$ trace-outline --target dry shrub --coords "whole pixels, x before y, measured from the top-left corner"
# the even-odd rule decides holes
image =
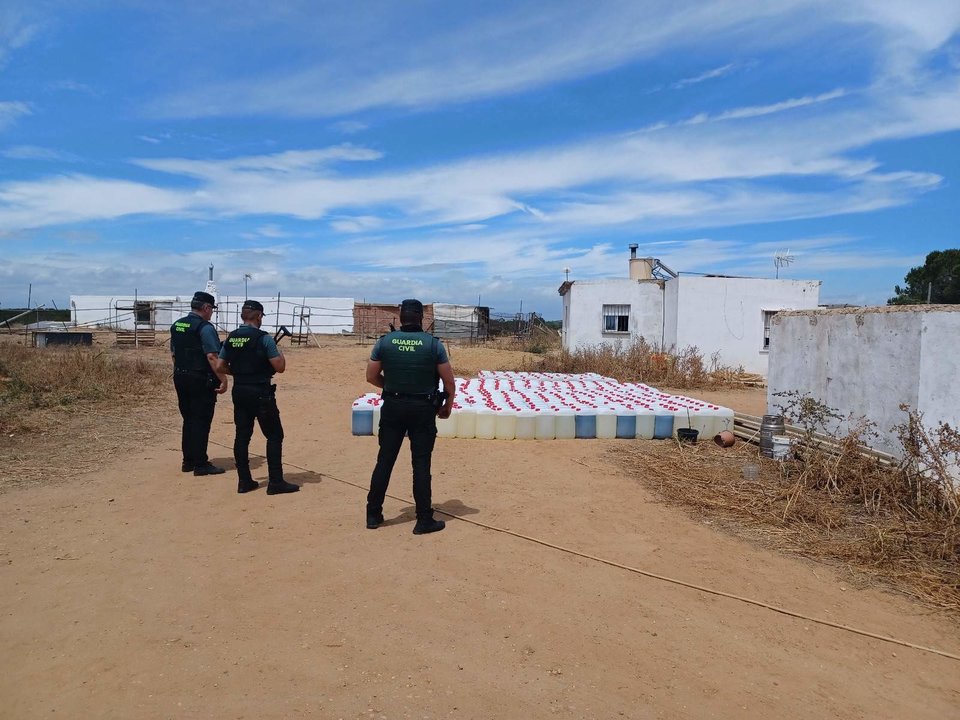
[[[533,369],[545,372],[576,373],[596,373],[625,382],[637,381],[659,387],[668,387],[681,389],[718,387],[725,383],[712,373],[719,375],[725,370],[733,370],[719,366],[719,356],[715,354],[707,363],[696,346],[689,346],[678,351],[666,351],[652,345],[642,338],[638,338],[630,344],[604,345],[580,348],[572,352],[564,350],[551,354],[534,363]]]
[[[0,344],[0,431],[11,432],[34,427],[42,411],[53,408],[70,409],[88,407],[106,403],[117,405],[145,398],[170,376],[170,368],[140,356],[109,354],[104,349],[86,348],[33,348],[10,344]]]
[[[919,414],[907,410],[907,420],[899,429],[904,448],[903,460],[896,465],[862,453],[864,442],[874,430],[867,421],[854,422],[846,435],[829,437],[825,431],[836,412],[806,397],[785,408],[788,419],[806,432],[794,447],[794,460],[780,462],[757,457],[757,449],[743,442],[729,452],[710,446],[683,447],[664,443],[666,456],[653,463],[646,459],[644,477],[653,471],[660,491],[670,502],[682,505],[775,547],[839,562],[856,572],[878,578],[900,590],[945,609],[960,611],[960,509],[956,474],[960,457],[960,434],[943,424],[933,429],[925,427]],[[745,480],[740,472],[745,463],[760,463],[761,471],[758,480]],[[637,457],[626,460],[636,468]]]

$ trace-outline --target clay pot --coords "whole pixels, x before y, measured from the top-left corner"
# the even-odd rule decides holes
[[[721,447],[730,447],[734,445],[735,441],[735,437],[734,433],[728,430],[724,430],[714,436],[714,442]]]

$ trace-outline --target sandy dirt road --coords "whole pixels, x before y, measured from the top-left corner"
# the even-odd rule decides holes
[[[894,594],[853,586],[830,567],[756,548],[664,506],[614,462],[618,441],[511,441],[440,440],[434,458],[434,504],[455,515],[442,533],[414,537],[408,450],[402,450],[385,508],[387,523],[375,532],[364,528],[364,495],[376,450],[375,438],[350,436],[349,402],[367,389],[362,380],[367,347],[339,346],[289,351],[290,370],[278,379],[288,478],[304,487],[291,496],[236,495],[236,473],[201,479],[179,472],[179,437],[172,388],[151,411],[126,422],[103,418],[101,432],[129,436],[130,441],[69,482],[27,486],[0,494],[0,640],[0,718],[37,718],[938,718],[960,718],[960,663],[656,580],[472,523],[482,523],[594,556],[960,654],[960,629],[955,621]],[[222,399],[215,418],[211,456],[229,467],[233,431],[229,398]],[[478,350],[453,351],[454,364],[473,371],[488,362]],[[265,480],[266,465],[255,460],[255,478]]]

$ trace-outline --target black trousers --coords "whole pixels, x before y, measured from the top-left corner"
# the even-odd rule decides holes
[[[269,482],[279,482],[283,480],[282,457],[282,443],[284,435],[275,396],[276,386],[268,384],[234,384],[232,393],[236,431],[234,446],[234,458],[240,479],[251,479],[249,464],[249,444],[252,437],[255,421],[259,423],[260,428],[266,439],[266,450]]]
[[[437,432],[436,425],[436,412],[432,402],[421,399],[398,399],[387,397],[381,409],[378,439],[380,447],[377,462],[372,474],[370,488],[367,498],[367,511],[372,514],[381,512],[390,477],[401,447],[404,435],[409,436],[413,476],[413,491],[418,519],[432,519],[431,496],[431,461]]]
[[[184,463],[202,466],[209,462],[207,452],[210,429],[214,415],[217,398],[215,390],[210,388],[208,377],[201,373],[187,373],[174,371],[174,384],[177,394],[179,410],[183,420],[181,444]]]

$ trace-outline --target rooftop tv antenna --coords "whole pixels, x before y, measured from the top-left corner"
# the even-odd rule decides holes
[[[775,255],[774,262],[776,270],[776,278],[779,279],[779,272],[780,268],[789,266],[791,264],[795,261],[795,256],[791,255],[789,249],[785,251],[777,251]]]
[[[569,281],[569,274],[571,269],[568,267],[563,268],[563,270],[565,274],[565,281]]]

